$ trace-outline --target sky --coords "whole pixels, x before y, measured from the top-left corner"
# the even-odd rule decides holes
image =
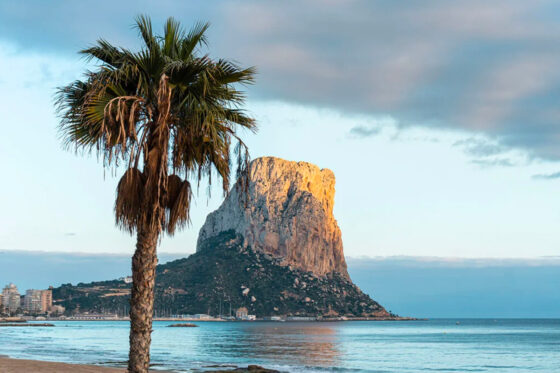
[[[210,21],[208,54],[213,57],[229,57],[244,66],[257,66],[257,84],[248,88],[247,110],[256,118],[260,132],[243,134],[253,158],[270,155],[298,161],[307,161],[333,170],[337,178],[334,214],[342,230],[345,253],[349,257],[408,256],[519,258],[560,256],[560,59],[560,5],[551,1],[411,1],[404,4],[391,1],[181,1],[97,1],[95,8],[85,2],[0,0],[0,157],[4,176],[0,185],[0,250],[105,253],[133,253],[134,238],[114,227],[113,206],[118,176],[104,170],[95,155],[82,157],[62,149],[52,100],[56,88],[81,77],[85,70],[92,67],[76,53],[101,38],[135,50],[140,44],[136,31],[131,27],[137,14],[151,15],[157,31],[168,16],[174,16],[188,27],[198,21]],[[192,209],[192,225],[172,238],[164,238],[159,250],[169,253],[189,253],[195,251],[196,238],[207,214],[218,207],[223,197],[216,191],[209,199],[202,187]]]

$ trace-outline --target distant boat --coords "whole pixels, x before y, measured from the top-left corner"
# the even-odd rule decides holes
[[[457,320],[456,325],[460,325],[460,322],[458,321]]]

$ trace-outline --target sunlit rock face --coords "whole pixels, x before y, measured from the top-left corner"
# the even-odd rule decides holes
[[[323,169],[306,162],[294,162],[272,157],[257,158],[250,164],[248,192],[245,204],[240,197],[241,190],[235,186],[218,210],[209,214],[200,232],[197,245],[197,251],[201,250],[204,241],[226,231],[232,230],[243,237],[245,246],[282,259],[282,263],[321,276],[335,272],[348,279],[347,268],[343,252],[341,233],[333,214],[335,187],[335,177],[331,170]]]

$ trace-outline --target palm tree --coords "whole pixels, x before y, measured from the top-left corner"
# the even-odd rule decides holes
[[[238,135],[238,128],[256,129],[255,121],[241,109],[245,97],[238,85],[253,83],[255,68],[242,68],[225,59],[213,59],[200,53],[200,48],[207,45],[205,34],[209,24],[197,24],[187,33],[174,18],[167,19],[162,36],[153,35],[150,18],[144,16],[136,17],[136,26],[144,43],[142,49],[136,52],[116,47],[101,38],[93,47],[81,51],[87,58],[99,61],[95,71],[87,72],[85,78],[58,89],[56,104],[61,118],[60,129],[65,146],[88,152],[94,151],[101,155],[104,166],[116,171],[126,167],[116,191],[115,213],[117,226],[137,236],[136,249],[132,259],[133,282],[131,291],[129,372],[148,372],[154,299],[155,270],[157,263],[156,247],[162,234],[173,235],[176,230],[188,224],[192,189],[189,180],[199,182],[205,177],[211,185],[213,174],[219,178],[225,195],[230,185],[230,171],[236,167],[238,177],[244,175],[248,162],[248,149]]]

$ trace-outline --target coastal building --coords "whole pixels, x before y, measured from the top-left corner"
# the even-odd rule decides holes
[[[42,304],[41,299],[42,298],[41,294],[41,290],[28,289],[26,292],[24,299],[24,310],[32,314],[41,313]]]
[[[280,316],[267,316],[262,318],[264,319],[262,320],[271,321],[283,321],[283,318]]]
[[[13,291],[17,292],[17,288],[13,283],[9,283],[11,284],[6,285],[3,290],[2,293],[2,305],[7,308],[9,301],[9,294],[13,292]]]
[[[9,297],[9,303],[8,310],[10,313],[14,313],[19,309],[21,308],[21,297],[19,293],[11,293]]]
[[[289,316],[285,319],[288,321],[316,321],[317,319],[316,317],[298,316]]]
[[[52,288],[47,290],[39,290],[31,289],[27,290],[24,299],[24,310],[32,314],[48,312],[52,306]]]
[[[64,314],[65,310],[65,307],[58,305],[53,305],[50,309],[50,313],[54,315],[60,315]]]
[[[241,307],[236,310],[236,319],[240,320],[251,321],[256,320],[256,315],[252,315],[248,314],[248,309],[245,307]]]
[[[117,314],[103,313],[94,313],[84,312],[86,313],[77,314],[70,317],[67,319],[74,320],[89,320],[87,321],[96,320],[117,320],[119,319]]]
[[[3,307],[8,311],[6,312],[12,313],[16,312],[21,306],[21,297],[17,288],[13,283],[9,283],[11,284],[6,285],[2,293],[2,303]]]
[[[128,284],[133,282],[132,276],[128,276],[124,277],[120,277],[118,280]]]
[[[236,310],[236,318],[238,319],[242,319],[247,317],[248,315],[248,309],[245,307],[241,307]]]
[[[210,315],[206,314],[197,314],[193,315],[194,320],[195,319],[204,320],[210,320],[215,318]]]
[[[45,312],[49,311],[52,307],[53,306],[52,301],[52,291],[53,287],[51,285],[48,290],[42,290],[41,296],[41,300],[42,310]]]

